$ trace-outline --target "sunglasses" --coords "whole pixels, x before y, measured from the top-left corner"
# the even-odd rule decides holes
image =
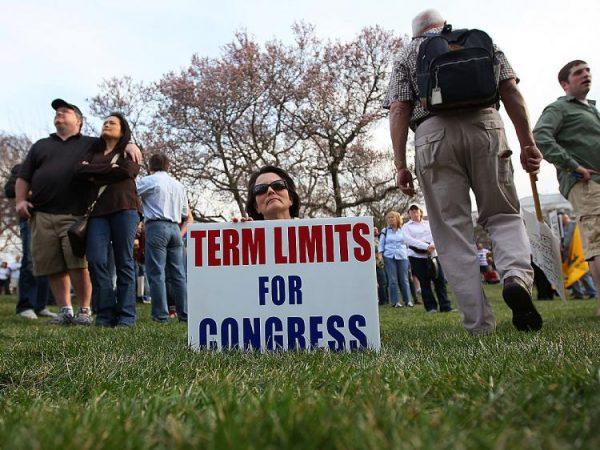
[[[267,184],[258,184],[254,185],[252,191],[255,196],[262,195],[266,193],[270,187],[275,191],[281,191],[288,188],[287,184],[285,180],[280,179]]]

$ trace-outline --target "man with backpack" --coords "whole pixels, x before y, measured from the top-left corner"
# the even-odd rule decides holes
[[[520,207],[514,184],[510,157],[511,153],[497,108],[501,99],[515,128],[521,147],[521,165],[529,173],[538,171],[542,158],[531,133],[525,102],[516,85],[518,80],[504,54],[494,45],[487,34],[478,30],[452,30],[437,10],[426,10],[413,19],[413,39],[403,50],[395,62],[384,107],[390,109],[390,128],[399,188],[408,196],[415,195],[412,176],[406,162],[406,145],[409,127],[415,132],[416,174],[424,194],[432,232],[440,259],[463,316],[464,327],[472,334],[486,334],[495,331],[495,319],[482,288],[471,216],[470,188],[475,192],[479,214],[478,222],[489,232],[494,244],[496,265],[503,280],[503,297],[513,313],[513,323],[520,331],[540,330],[543,320],[532,303],[531,290],[533,278],[527,238],[519,211]]]

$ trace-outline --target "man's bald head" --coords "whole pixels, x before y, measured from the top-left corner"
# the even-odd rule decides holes
[[[421,36],[427,31],[432,28],[444,26],[445,20],[439,12],[435,9],[428,9],[416,15],[412,22],[412,27],[413,37]]]

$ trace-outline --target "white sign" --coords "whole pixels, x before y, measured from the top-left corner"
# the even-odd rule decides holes
[[[548,213],[549,224],[551,229],[555,235],[559,240],[562,238],[562,229],[561,231],[562,226],[561,221],[561,217],[560,219],[557,209],[552,211]]]
[[[194,349],[225,349],[236,348],[266,350],[296,350],[314,348],[324,348],[336,351],[369,348],[379,351],[380,343],[372,217],[259,221],[240,223],[196,224],[190,227],[188,234],[188,343]]]
[[[562,268],[562,263],[559,238],[557,238],[551,228],[544,222],[538,222],[536,215],[522,208],[522,216],[524,220],[531,247],[532,255],[534,263],[540,268],[557,291],[562,299],[566,302],[566,298]]]

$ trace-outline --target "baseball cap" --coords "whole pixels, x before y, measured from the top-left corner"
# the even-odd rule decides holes
[[[413,210],[417,209],[423,211],[423,208],[418,204],[414,203],[409,206],[408,210]]]
[[[65,107],[73,110],[78,115],[82,118],[83,115],[80,109],[75,105],[69,103],[62,99],[56,99],[52,101],[51,105],[54,110],[56,110],[61,107]]]

